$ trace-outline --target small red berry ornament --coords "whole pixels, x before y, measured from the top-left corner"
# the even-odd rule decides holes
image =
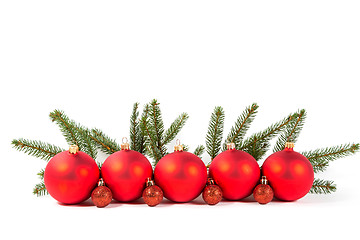
[[[216,185],[215,184],[213,179],[212,178],[208,178],[207,186],[204,189],[202,193],[202,197],[205,202],[210,205],[215,205],[221,201],[222,199],[222,191],[220,187]]]
[[[293,201],[299,199],[303,197],[308,193],[312,186],[314,179],[314,173],[313,168],[311,164],[307,158],[301,154],[293,150],[294,144],[287,142],[284,150],[274,153],[267,158],[264,162],[262,166],[262,173],[267,177],[274,192],[275,197],[281,200],[288,201]]]
[[[126,138],[124,138],[121,146],[121,150],[110,155],[104,162],[101,168],[101,174],[104,181],[107,186],[111,189],[114,199],[121,202],[127,202],[135,200],[141,197],[144,188],[145,182],[147,178],[152,177],[152,167],[150,163],[146,157],[140,153],[129,149],[129,145]],[[126,143],[124,141],[126,139]]]
[[[95,161],[86,153],[79,151],[78,146],[72,145],[69,150],[57,154],[50,160],[45,169],[44,176],[45,187],[51,196],[58,201],[65,204],[77,204],[89,198],[99,179],[99,169]]]
[[[188,202],[198,197],[205,186],[207,179],[207,170],[205,165],[201,159],[192,153],[183,151],[183,147],[178,141],[173,153],[168,154],[161,159],[157,164],[154,171],[154,178],[156,183],[162,190],[166,198],[175,202]]]
[[[143,196],[142,194],[145,203],[149,206],[155,206],[159,204],[163,199],[163,193],[160,187],[156,186],[153,180],[150,179],[152,178],[148,178],[146,183],[146,187],[143,192]]]
[[[258,182],[260,177],[260,169],[258,164],[256,160],[249,154],[243,151],[237,150],[235,148],[235,144],[230,142],[227,146],[227,151],[225,151],[216,156],[211,163],[209,169],[209,174],[214,180],[222,190],[224,198],[230,200],[239,200],[246,197],[250,195]]]
[[[266,204],[270,202],[273,198],[274,194],[272,189],[267,183],[267,181],[266,176],[262,176],[261,180],[259,185],[256,186],[253,192],[254,199],[259,203],[262,204]]]
[[[101,178],[98,183],[98,187],[97,187],[93,190],[91,195],[91,199],[95,206],[99,207],[97,208],[102,208],[107,206],[108,205],[109,205],[112,200],[112,194],[111,190],[107,187],[105,185],[102,178]]]

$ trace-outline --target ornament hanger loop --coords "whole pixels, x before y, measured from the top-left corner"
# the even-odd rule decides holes
[[[125,137],[122,138],[121,150],[129,150],[130,148],[128,141],[129,140]]]
[[[176,141],[176,145],[180,145],[180,140],[178,138]]]

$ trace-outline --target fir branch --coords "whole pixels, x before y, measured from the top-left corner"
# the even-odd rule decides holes
[[[290,115],[282,120],[274,124],[273,124],[263,131],[254,134],[245,140],[244,140],[242,144],[238,149],[247,152],[254,157],[257,161],[261,159],[265,154],[269,148],[270,146],[270,140],[272,139],[283,130],[285,126],[291,122],[296,116],[297,118],[297,114],[295,113]]]
[[[312,187],[309,192],[309,193],[314,194],[329,194],[336,191],[336,186],[333,181],[327,180],[315,179]]]
[[[201,158],[201,156],[205,151],[205,147],[202,145],[201,145],[197,146],[198,147],[194,150],[194,154],[199,157]]]
[[[17,150],[22,151],[27,154],[48,161],[57,154],[65,150],[57,146],[47,143],[40,141],[32,140],[28,140],[20,138],[21,139],[14,139],[12,142],[13,147]]]
[[[91,136],[90,130],[71,120],[68,117],[63,111],[58,110],[54,110],[54,111],[50,113],[50,119],[58,125],[62,133],[66,140],[69,145],[77,145],[81,151],[85,152],[95,159],[97,154],[95,145]]]
[[[214,111],[211,116],[209,124],[208,131],[206,137],[206,149],[212,160],[216,157],[219,152],[220,151],[222,138],[224,125],[224,120],[225,116],[224,111],[222,107],[218,106],[219,107],[215,107]]]
[[[78,142],[78,138],[74,128],[72,127],[75,123],[70,120],[61,110],[55,110],[49,114],[51,121],[56,123],[59,127],[68,144],[71,145],[77,145],[80,149],[80,143]]]
[[[189,117],[187,113],[182,113],[180,116],[179,115],[165,132],[163,137],[162,144],[163,146],[167,144],[175,138],[185,124],[187,120]]]
[[[100,130],[95,128],[96,129],[92,129],[92,133],[90,136],[97,146],[98,149],[105,153],[110,154],[120,151],[120,146],[116,143],[117,142],[106,135]]]
[[[145,122],[147,126],[148,120],[149,105],[147,103],[144,107],[142,114],[139,120],[139,130],[137,136],[137,142],[138,146],[137,147],[139,153],[145,154],[146,152],[147,132],[146,127],[145,128],[144,122]]]
[[[152,133],[154,142],[161,152],[163,152],[163,149],[161,149],[162,143],[162,138],[164,131],[164,126],[162,118],[161,110],[160,109],[159,104],[155,98],[150,104],[149,112],[149,116],[151,128]]]
[[[138,145],[137,140],[139,129],[139,125],[138,118],[139,114],[138,109],[139,103],[136,102],[133,106],[133,110],[132,113],[130,117],[130,149],[137,151],[138,151]]]
[[[162,158],[162,154],[159,150],[157,146],[156,136],[154,136],[154,131],[151,124],[149,114],[150,116],[150,107],[149,105],[145,105],[145,107],[143,115],[141,118],[140,122],[140,126],[141,130],[144,135],[146,154],[150,156],[150,157],[154,159],[154,164],[155,164]]]
[[[41,169],[37,174],[42,181],[44,178],[44,174],[45,170],[43,169]]]
[[[47,195],[48,193],[45,186],[44,182],[43,181],[40,183],[35,185],[34,189],[33,190],[33,194],[39,196],[37,197]]]
[[[305,109],[302,109],[297,112],[296,112],[294,116],[294,120],[287,124],[283,131],[281,133],[273,149],[273,153],[274,152],[282,151],[285,147],[285,143],[287,142],[291,142],[295,143],[297,140],[304,125],[307,113],[306,113]]]
[[[358,150],[359,152],[360,144],[358,143],[356,144],[352,143],[348,143],[346,144],[342,144],[342,145],[324,148],[317,149],[315,150],[307,151],[300,153],[303,154],[310,161],[314,168],[314,171],[318,172],[319,171],[324,171],[328,165],[329,162],[341,158],[351,155],[355,154]]]
[[[234,125],[227,136],[226,140],[227,140],[232,143],[235,143],[235,146],[238,147],[240,146],[242,141],[244,137],[255,117],[257,113],[258,105],[255,103],[251,104],[253,105],[247,107],[241,114],[237,119]],[[223,150],[224,152],[227,148],[227,142],[223,143]]]
[[[325,160],[320,160],[315,163],[312,163],[313,168],[314,172],[314,173],[323,172],[324,172],[329,165],[329,162]]]

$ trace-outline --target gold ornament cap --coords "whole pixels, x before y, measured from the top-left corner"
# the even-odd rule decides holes
[[[147,178],[146,183],[146,187],[149,187],[155,185],[154,181],[150,178]]]
[[[209,177],[207,180],[207,185],[215,185],[215,183],[213,179]]]
[[[227,143],[227,150],[231,150],[235,149],[235,143],[231,142],[232,143]]]
[[[293,149],[294,147],[294,143],[292,142],[286,142],[285,144],[285,148]]]
[[[179,151],[183,151],[183,145],[180,144],[180,140],[178,138],[176,141],[176,145],[174,146],[174,150],[175,152]]]
[[[128,141],[129,140],[125,137],[122,138],[121,150],[129,150],[130,149]]]
[[[105,184],[102,178],[100,178],[98,182],[98,186],[105,186]]]
[[[262,176],[262,177],[260,181],[261,184],[267,185],[268,180],[267,180],[266,176]]]
[[[79,152],[79,147],[76,145],[70,145],[69,149],[69,153],[73,154],[77,154],[75,153]]]

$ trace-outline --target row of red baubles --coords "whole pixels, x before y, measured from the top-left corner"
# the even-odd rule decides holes
[[[194,154],[184,151],[179,143],[175,147],[175,151],[163,157],[157,164],[153,172],[152,166],[146,157],[140,153],[129,149],[129,143],[121,144],[121,150],[111,155],[106,159],[101,168],[101,174],[95,161],[87,154],[78,150],[77,146],[71,146],[69,151],[62,152],[53,157],[46,166],[44,178],[46,188],[51,196],[63,204],[76,204],[88,199],[91,194],[94,204],[100,207],[106,206],[113,199],[122,202],[128,202],[133,201],[143,196],[146,203],[150,206],[158,204],[164,196],[174,202],[188,202],[199,196],[203,192],[204,201],[212,205],[218,203],[223,198],[230,200],[239,200],[247,197],[254,192],[255,199],[260,203],[266,203],[272,200],[273,196],[283,201],[294,201],[306,195],[311,188],[314,178],[314,174],[312,166],[308,159],[299,153],[293,151],[293,143],[287,143],[284,150],[273,154],[268,157],[260,169],[258,163],[250,154],[236,149],[233,143],[228,145],[228,150],[221,153],[211,162],[208,171],[202,160]]]

